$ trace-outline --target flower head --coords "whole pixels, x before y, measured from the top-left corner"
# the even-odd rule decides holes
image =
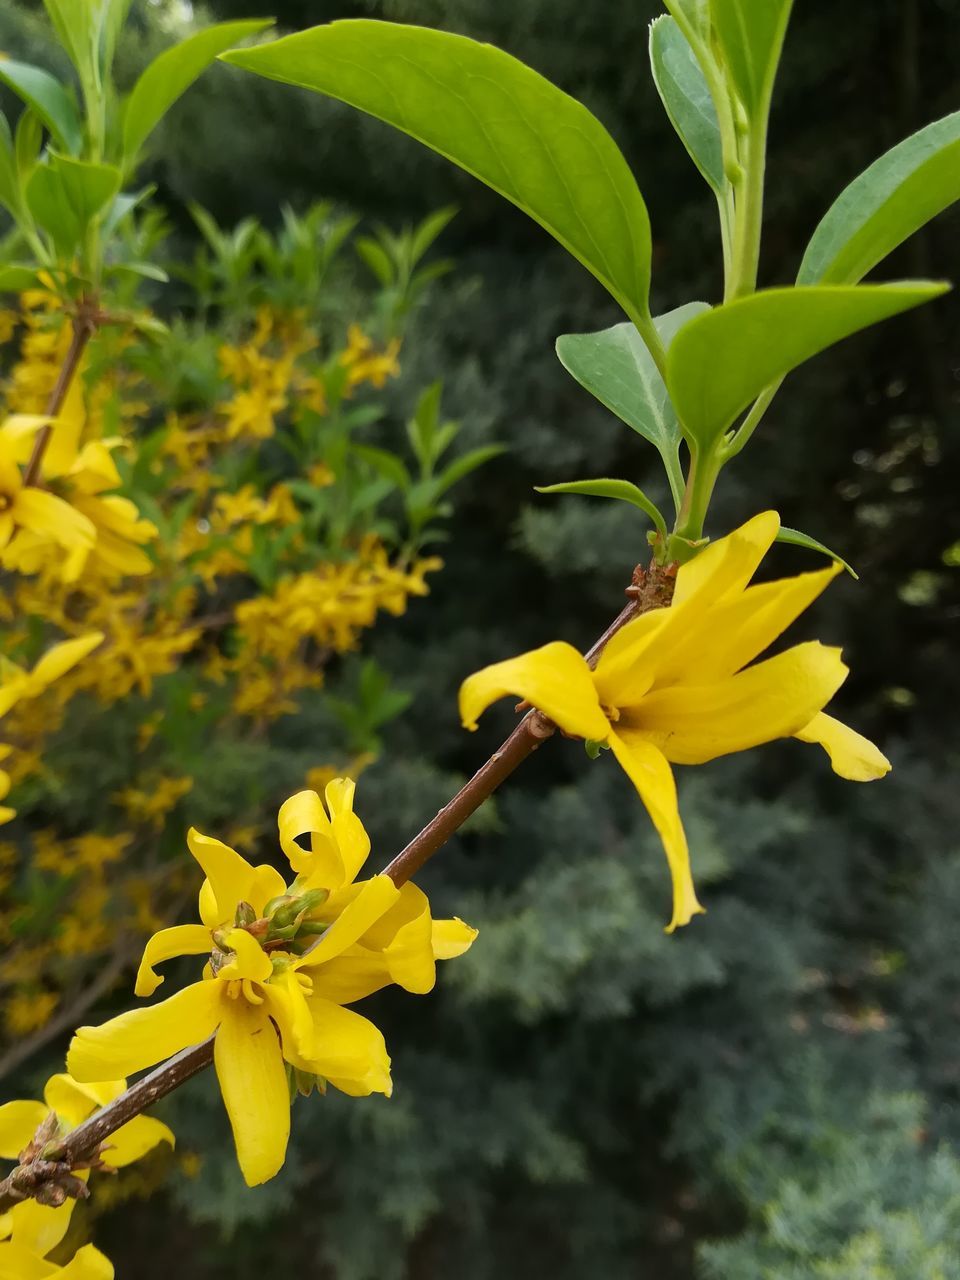
[[[848,675],[839,650],[810,641],[754,664],[754,660],[814,601],[838,572],[838,567],[757,585],[748,584],[779,531],[779,516],[767,511],[709,547],[678,571],[673,604],[643,614],[614,634],[593,670],[574,648],[559,641],[470,675],[459,692],[463,725],[474,730],[478,716],[496,699],[509,694],[528,700],[568,734],[608,745],[640,795],[663,842],[672,877],[674,903],[670,931],[703,910],[696,897],[671,764],[699,764],[784,737],[820,744],[829,754],[834,771],[849,780],[866,781],[884,776],[891,765],[872,743],[822,711]]]
[[[390,1062],[381,1033],[372,1023],[344,1006],[392,982],[418,994],[432,989],[436,962],[463,953],[472,942],[476,932],[459,920],[433,921],[425,895],[411,884],[399,888],[384,874],[361,881],[355,879],[369,852],[369,838],[353,810],[354,782],[337,778],[325,788],[326,807],[315,792],[299,792],[282,806],[278,820],[280,843],[296,875],[290,886],[270,864],[254,866],[226,845],[191,829],[187,844],[206,876],[198,898],[201,923],[162,930],[147,943],[137,977],[136,994],[149,997],[163,981],[154,966],[179,954],[208,956],[202,979],[159,1004],[120,1015],[101,1027],[81,1027],[72,1042],[67,1065],[79,1080],[124,1068],[123,1074],[143,1069],[215,1033],[214,1061],[244,1176],[251,1186],[271,1178],[283,1164],[289,1131],[291,1084],[307,1092],[316,1081],[357,1096],[391,1091]]]
[[[81,1084],[67,1074],[56,1074],[46,1082],[43,1101],[14,1101],[0,1106],[0,1158],[14,1160],[30,1147],[38,1131],[44,1131],[48,1142],[64,1136],[94,1112],[121,1094],[127,1086],[124,1079]],[[76,1200],[68,1197],[60,1206],[52,1207],[31,1199],[16,1205],[0,1222],[0,1237],[8,1235],[16,1248],[43,1255],[55,1248],[65,1236]],[[132,1164],[162,1142],[175,1143],[174,1135],[168,1127],[152,1117],[139,1115],[112,1134],[100,1155],[100,1164],[113,1171]],[[0,1279],[5,1275],[3,1250],[9,1246],[0,1245]],[[79,1169],[74,1175],[83,1182],[89,1177],[89,1169]],[[35,1273],[24,1271],[16,1275],[31,1275]]]

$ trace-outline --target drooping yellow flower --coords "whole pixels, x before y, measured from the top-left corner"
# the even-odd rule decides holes
[[[63,1266],[53,1263],[33,1251],[8,1241],[0,1242],[0,1280],[44,1280],[48,1277],[58,1277],[62,1280],[114,1280],[115,1270],[107,1257],[92,1245],[85,1246],[78,1251],[70,1262]]]
[[[56,1074],[48,1080],[44,1090],[44,1101],[14,1101],[0,1106],[0,1159],[16,1160],[30,1145],[41,1126],[50,1125],[49,1140],[64,1136],[97,1110],[121,1094],[127,1086],[123,1079],[80,1084],[68,1074]],[[49,1207],[31,1199],[17,1205],[3,1218],[13,1246],[42,1255],[54,1249],[65,1236],[76,1201],[70,1197],[59,1207]],[[102,1164],[111,1169],[120,1169],[140,1159],[162,1141],[175,1145],[174,1135],[166,1125],[152,1117],[139,1115],[112,1134],[102,1153]],[[78,1170],[75,1176],[84,1181],[89,1175],[89,1170]],[[2,1256],[0,1251],[0,1277],[4,1276]],[[30,1276],[35,1273],[26,1271],[18,1275]],[[37,1270],[37,1276],[48,1274]]]
[[[459,694],[464,727],[475,729],[477,718],[494,700],[509,694],[529,701],[568,734],[608,745],[640,795],[663,842],[672,875],[674,903],[670,931],[703,909],[696,898],[671,764],[698,764],[787,736],[823,746],[839,776],[859,782],[880,778],[890,769],[889,762],[873,744],[822,711],[848,675],[839,650],[811,641],[749,666],[814,601],[839,571],[837,567],[752,586],[748,584],[779,531],[778,514],[766,511],[679,569],[672,606],[651,611],[623,627],[606,646],[594,671],[571,645],[558,642],[485,669],[466,679]]]
[[[0,658],[0,716],[4,715],[16,703],[24,699],[37,697],[102,643],[104,637],[102,632],[93,632],[86,635],[54,645],[39,659],[30,672],[5,658]]]
[[[123,1014],[100,1027],[80,1027],[71,1045],[67,1066],[78,1079],[143,1069],[215,1033],[214,1061],[245,1179],[252,1186],[271,1178],[282,1165],[288,1140],[290,1095],[287,1063],[299,1085],[317,1079],[355,1096],[391,1091],[390,1065],[382,1035],[371,1022],[342,1006],[393,981],[413,992],[427,992],[435,981],[435,961],[463,953],[476,933],[460,921],[432,921],[426,897],[411,884],[398,889],[386,875],[355,881],[371,845],[352,807],[354,783],[338,778],[326,788],[327,810],[314,792],[301,792],[285,803],[278,818],[280,842],[297,876],[290,888],[272,865],[253,866],[227,845],[191,830],[188,847],[206,875],[198,903],[202,923],[161,930],[147,943],[137,978],[136,994],[149,997],[163,981],[153,966],[177,955],[208,955],[203,978],[160,1004]]]
[[[28,433],[32,434],[43,425],[40,419],[9,419],[0,430],[0,551],[7,549],[19,529],[41,540],[56,552],[56,548],[62,548],[70,552],[90,550],[96,539],[96,531],[91,521],[61,498],[34,485],[25,485],[18,459],[22,451],[22,444]]]

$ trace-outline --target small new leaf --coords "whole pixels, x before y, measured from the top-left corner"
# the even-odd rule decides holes
[[[749,118],[758,121],[765,116],[768,109],[793,0],[710,0],[711,19],[727,72]]]
[[[663,516],[655,504],[633,483],[622,479],[602,478],[601,479],[577,481],[545,486],[535,486],[537,492],[546,494],[561,493],[608,498],[625,501],[644,511],[653,522],[659,533],[665,538],[667,534],[666,524]]]
[[[653,22],[650,31],[650,56],[654,81],[670,121],[700,173],[715,192],[720,193],[724,186],[724,170],[720,129],[715,107],[707,84],[693,50],[674,19],[665,15]]]
[[[781,526],[775,541],[800,547],[817,552],[824,555],[842,566],[853,578],[858,580],[859,576],[849,563],[843,558],[823,544],[800,531]]]

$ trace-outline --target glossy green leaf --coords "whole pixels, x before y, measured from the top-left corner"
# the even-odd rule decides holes
[[[766,387],[809,358],[855,332],[943,294],[950,286],[933,282],[906,282],[897,284],[861,286],[808,286],[767,290],[733,301],[695,318],[679,331],[667,355],[667,387],[685,430],[702,449],[711,449],[736,418]]]
[[[856,283],[883,258],[926,223],[960,198],[960,111],[924,127],[884,154],[841,193],[819,224],[807,248],[798,275],[798,283]]]
[[[673,18],[665,15],[656,20],[650,27],[650,56],[654,81],[671,123],[703,177],[716,192],[722,191],[724,184],[724,171],[720,130],[715,107],[707,84],[692,48]]]
[[[842,566],[855,580],[860,577],[848,562],[843,558],[818,541],[800,531],[781,526],[775,540],[785,544],[801,547],[824,555]]]
[[[648,515],[662,536],[667,537],[666,523],[663,516],[654,503],[634,483],[621,479],[604,478],[600,479],[577,481],[544,486],[535,486],[537,492],[548,494],[560,493],[609,498],[628,502],[642,510]]]
[[[657,448],[663,459],[675,501],[679,506],[684,484],[678,456],[681,432],[666,386],[647,348],[633,324],[626,322],[595,333],[562,335],[557,341],[556,350],[561,363],[580,384],[623,421]],[[664,345],[668,348],[677,332],[694,317],[710,309],[707,303],[692,302],[656,318],[654,323]]]
[[[526,65],[502,51],[459,35],[407,25],[346,19],[253,49],[230,52],[225,60],[270,78],[328,94],[403,130],[488,184],[535,219],[603,283],[632,319],[649,322],[650,232],[647,210],[625,158],[603,125],[584,107]]]
[[[696,36],[705,42],[709,40],[710,28],[710,0],[665,0],[665,6],[681,24],[688,23]]]
[[[469,474],[506,451],[506,445],[495,444],[478,448],[458,457],[440,473],[435,482],[435,493],[437,497],[446,492]]]
[[[710,11],[713,27],[727,71],[749,117],[755,119],[764,115],[768,107],[793,0],[710,0]]]
[[[113,166],[82,161],[51,152],[46,163],[39,165],[32,173],[26,185],[25,195],[27,206],[33,218],[50,235],[61,254],[68,255],[80,245],[89,226],[98,215],[113,202],[119,192],[121,181],[120,170]]]
[[[130,165],[155,127],[172,106],[217,57],[232,46],[272,25],[272,19],[228,22],[214,25],[198,32],[160,54],[144,71],[134,86],[125,107],[123,126],[123,152],[126,165]]]
[[[5,84],[30,107],[46,127],[59,147],[73,155],[79,151],[82,140],[81,122],[74,102],[64,86],[46,71],[28,64],[0,57],[0,82]]]

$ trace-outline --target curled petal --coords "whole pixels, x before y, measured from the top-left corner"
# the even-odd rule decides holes
[[[882,752],[869,740],[834,718],[822,712],[794,736],[802,741],[821,745],[829,756],[833,770],[845,779],[862,782],[879,779],[891,770],[891,764]]]
[[[256,1186],[273,1177],[283,1165],[290,1129],[290,1104],[286,1073],[277,1034],[264,1006],[255,1006],[242,999],[230,1002],[216,1037],[214,1053],[215,1067],[234,1136],[240,1168],[248,1186]]]
[[[165,979],[155,972],[155,965],[168,959],[180,956],[210,954],[212,944],[209,930],[203,925],[183,925],[160,930],[149,939],[145,947],[138,971],[135,987],[136,996],[150,997]]]
[[[688,923],[693,915],[704,911],[697,898],[693,882],[687,842],[679,811],[675,781],[667,759],[657,748],[642,738],[625,731],[611,736],[610,744],[616,758],[636,788],[662,841],[670,871],[673,889],[673,912],[667,933]]]
[[[80,1027],[73,1038],[67,1056],[67,1069],[77,1081],[97,1081],[124,1077],[155,1064],[187,1047],[205,1040],[220,1023],[222,984],[215,981],[201,981],[185,988],[159,1004],[126,1012],[97,1027]]]
[[[92,1245],[86,1245],[77,1252],[71,1261],[59,1273],[61,1280],[114,1280],[115,1274],[114,1267],[107,1257]]]
[[[509,695],[528,701],[567,733],[583,738],[606,741],[609,725],[600,705],[590,668],[575,648],[563,642],[553,642],[538,649],[487,667],[467,678],[461,686],[459,698],[461,718],[465,728],[476,730],[478,717],[497,699]]]
[[[312,886],[332,889],[341,887],[346,881],[343,864],[330,821],[319,795],[313,790],[303,790],[282,803],[278,816],[280,845],[295,872],[309,876]],[[298,841],[306,835],[310,835],[310,848],[305,850]]]
[[[478,935],[478,930],[470,926],[455,916],[453,919],[433,920],[432,931],[432,943],[435,960],[446,960],[460,956],[468,950]]]
[[[126,1081],[122,1079],[84,1083],[80,1083],[64,1072],[49,1078],[44,1090],[44,1100],[47,1106],[71,1127],[78,1125],[94,1111],[105,1105],[120,1095],[126,1087]]]
[[[365,1096],[373,1092],[391,1093],[390,1061],[382,1034],[372,1022],[357,1013],[313,996],[310,1004],[315,1026],[314,1032],[315,1056],[306,1068],[330,1080],[338,1088],[354,1096]]]
[[[218,976],[220,980],[251,980],[257,982],[266,982],[271,976],[273,971],[270,958],[251,934],[242,929],[233,928],[227,932],[224,939],[226,944],[234,954],[231,960],[220,968]]]

